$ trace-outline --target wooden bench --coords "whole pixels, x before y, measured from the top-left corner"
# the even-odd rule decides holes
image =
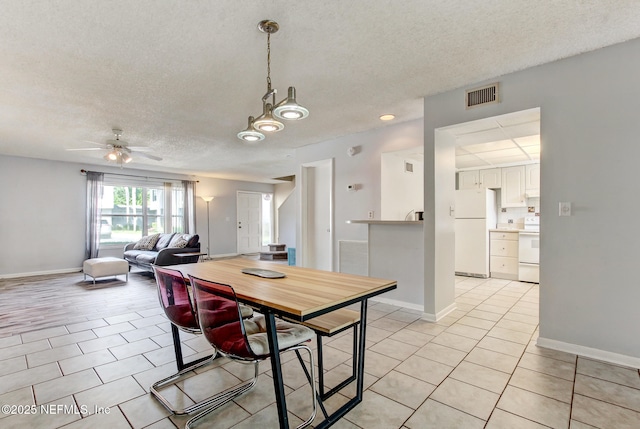
[[[349,309],[339,309],[334,311],[308,320],[304,322],[296,322],[316,331],[319,374],[319,394],[323,401],[331,396],[356,379],[357,337],[357,326],[360,322],[360,313]],[[353,352],[352,375],[347,378],[327,392],[325,392],[324,387],[323,355],[322,348],[322,336],[331,337],[352,327],[353,329]]]
[[[331,337],[360,322],[360,314],[359,312],[347,309],[340,309],[314,318],[304,322],[297,322],[312,329],[320,335]]]

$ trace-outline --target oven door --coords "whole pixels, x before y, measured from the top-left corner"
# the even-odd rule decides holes
[[[539,232],[525,232],[521,231],[519,235],[519,262],[529,264],[539,264]]]

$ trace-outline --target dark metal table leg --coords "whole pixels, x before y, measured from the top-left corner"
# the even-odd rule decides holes
[[[337,410],[330,416],[323,421],[314,426],[317,429],[324,429],[328,428],[337,422],[337,421],[362,402],[363,392],[364,364],[366,329],[367,301],[366,299],[361,302],[360,334],[358,340],[358,350],[356,376],[356,396],[354,397]]]
[[[284,390],[279,349],[277,339],[277,335],[274,316],[272,312],[266,312],[265,317],[269,348],[271,352],[271,363],[273,376],[273,380],[277,406],[280,426],[280,429],[288,429],[289,425],[286,404],[286,400]]]
[[[182,354],[180,337],[179,334],[179,329],[175,325],[171,324],[171,328],[172,336],[177,367],[178,371],[182,371],[185,367]]]
[[[182,371],[182,370],[198,364],[206,360],[210,359],[213,355],[208,355],[194,360],[189,362],[185,363],[183,358],[179,333],[179,329],[174,325],[172,323],[171,327],[174,350],[176,359],[176,363],[178,371]]]
[[[362,401],[363,389],[364,368],[365,356],[365,348],[366,328],[367,306],[368,300],[364,299],[361,303],[361,314],[359,342],[358,346],[357,379],[357,394],[358,402]]]

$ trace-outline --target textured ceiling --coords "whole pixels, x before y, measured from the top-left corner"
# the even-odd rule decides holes
[[[102,164],[102,151],[65,151],[112,139],[111,128],[116,125],[125,131],[122,138],[134,146],[147,146],[164,161],[136,157],[130,166],[144,169],[248,180],[263,180],[295,173],[294,148],[382,126],[377,116],[391,112],[398,117],[392,123],[422,117],[422,97],[638,37],[640,36],[640,2],[633,0],[604,1],[458,0],[354,0],[350,1],[148,0],[99,1],[95,0],[3,0],[0,15],[0,154]],[[235,134],[246,126],[247,116],[261,114],[261,98],[266,88],[266,36],[256,29],[257,22],[267,18],[278,21],[281,30],[272,37],[272,80],[281,97],[290,85],[297,86],[298,100],[312,112],[307,120],[286,124],[286,129],[253,146],[239,142]]]

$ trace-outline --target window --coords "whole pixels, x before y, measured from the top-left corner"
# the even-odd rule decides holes
[[[184,223],[183,196],[184,192],[182,187],[177,183],[150,183],[142,184],[118,183],[114,177],[108,183],[105,178],[100,216],[101,218],[100,245],[111,246],[121,246],[127,243],[138,241],[142,236],[158,233],[171,232],[182,232]]]

